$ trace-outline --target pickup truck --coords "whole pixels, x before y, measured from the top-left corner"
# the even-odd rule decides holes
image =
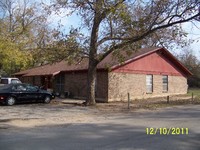
[[[12,84],[19,83],[23,83],[17,78],[7,78],[3,77],[1,78],[0,79],[0,86],[7,84]]]

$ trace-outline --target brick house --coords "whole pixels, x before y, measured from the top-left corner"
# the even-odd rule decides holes
[[[175,95],[188,93],[187,92],[188,87],[187,82],[187,77],[191,75],[191,72],[184,67],[171,53],[164,48],[143,48],[145,49],[140,49],[133,53],[128,55],[124,52],[120,53],[123,58],[123,63],[119,63],[119,60],[111,54],[106,57],[103,61],[99,63],[97,68],[96,95],[97,100],[101,100],[106,102],[110,101],[114,101],[127,100],[127,93],[130,93],[131,99],[137,99],[144,98],[157,97],[169,95]],[[48,88],[52,88],[55,92],[66,93],[75,98],[85,98],[87,93],[87,77],[88,59],[83,59],[82,61],[69,65],[67,62],[63,61],[54,64],[50,64],[42,66],[19,72],[14,74],[15,76],[20,78],[24,82],[31,83],[37,85],[44,85]]]

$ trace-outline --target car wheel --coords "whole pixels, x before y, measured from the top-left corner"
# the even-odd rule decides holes
[[[14,97],[8,97],[6,101],[6,104],[9,106],[11,106],[15,104],[16,100]]]
[[[44,100],[44,103],[50,103],[51,101],[51,100],[50,96],[46,96]]]

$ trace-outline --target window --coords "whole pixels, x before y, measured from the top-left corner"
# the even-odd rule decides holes
[[[3,84],[8,84],[8,79],[0,79],[1,82],[0,83]]]
[[[16,92],[26,91],[26,87],[23,85],[16,85],[12,87],[12,90]]]
[[[11,79],[11,83],[13,84],[20,83],[22,82],[18,79]]]
[[[56,79],[56,92],[61,93],[65,91],[65,74],[61,74],[57,75],[55,79]]]
[[[167,75],[163,75],[162,80],[163,85],[162,83],[163,86],[163,92],[167,92],[168,90],[168,76]]]
[[[40,89],[35,86],[27,85],[26,87],[28,92],[38,92],[38,90],[38,89]]]
[[[152,93],[153,91],[153,75],[146,75],[146,92],[148,93]]]

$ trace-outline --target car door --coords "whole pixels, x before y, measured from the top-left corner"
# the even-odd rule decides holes
[[[26,101],[26,87],[22,84],[17,84],[13,86],[12,89],[12,94],[16,96],[14,97],[16,97],[18,101]]]
[[[31,85],[26,85],[27,96],[26,96],[28,100],[40,100],[42,97],[42,93],[41,93],[39,88],[35,86]]]

